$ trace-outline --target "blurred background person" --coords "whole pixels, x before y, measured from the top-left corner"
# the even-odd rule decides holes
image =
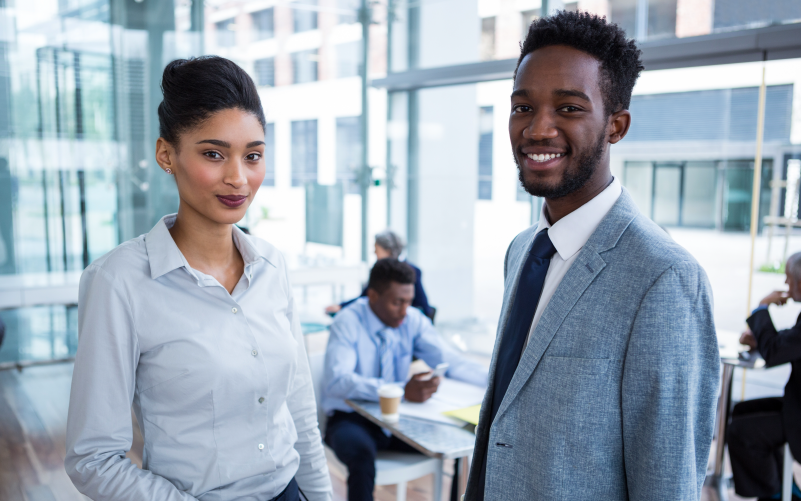
[[[386,230],[376,235],[375,240],[375,253],[377,260],[389,258],[400,259],[405,248],[405,244],[400,236],[390,230]],[[417,308],[433,321],[436,310],[430,306],[424,289],[422,283],[422,272],[418,267],[404,259],[402,261],[409,265],[414,271],[416,276],[414,286],[414,298],[411,306]],[[354,302],[357,299],[352,299],[336,305],[327,306],[325,312],[332,315],[337,313],[343,308]],[[360,297],[366,297],[368,289],[365,286]]]
[[[785,388],[784,396],[743,401],[734,406],[728,432],[728,442],[735,492],[742,497],[757,497],[761,500],[779,499],[782,480],[783,455],[782,448],[785,443],[789,443],[793,457],[801,459],[801,365],[801,314],[794,326],[777,332],[767,308],[772,304],[781,306],[791,299],[795,302],[801,302],[801,251],[788,257],[785,268],[786,280],[789,290],[772,292],[760,301],[759,305],[747,320],[750,329],[743,334],[739,342],[758,350],[769,368],[790,362],[792,370]],[[793,501],[801,501],[801,491],[794,480],[793,485]]]
[[[445,345],[428,318],[415,308],[409,308],[414,298],[415,271],[411,266],[394,258],[377,260],[371,272],[366,297],[358,298],[337,315],[331,327],[326,354],[322,406],[328,417],[325,441],[348,468],[348,501],[372,501],[375,478],[375,458],[378,450],[391,450],[415,452],[413,448],[353,411],[345,399],[378,401],[378,388],[385,384],[397,384],[405,387],[405,399],[412,402],[425,402],[437,391],[441,379],[428,372],[408,378],[413,355],[433,368],[442,363],[449,363],[446,376],[486,388],[488,371],[485,367],[461,357]]]

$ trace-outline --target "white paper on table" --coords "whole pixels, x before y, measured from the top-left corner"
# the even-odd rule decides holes
[[[442,413],[482,403],[486,388],[477,386],[447,378],[442,378],[437,392],[428,400],[424,403],[402,402],[398,412],[403,415],[449,424],[463,425],[462,421],[445,416]]]

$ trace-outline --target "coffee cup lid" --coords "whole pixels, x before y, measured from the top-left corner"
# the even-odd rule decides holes
[[[378,388],[378,392],[379,396],[385,398],[395,398],[400,397],[404,394],[404,390],[400,387],[396,385],[384,385]]]

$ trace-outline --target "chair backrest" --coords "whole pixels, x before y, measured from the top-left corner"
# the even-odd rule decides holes
[[[322,399],[323,381],[325,362],[325,352],[309,353],[309,363],[312,379],[317,411],[318,425],[322,433],[325,429],[327,417],[322,408]]]

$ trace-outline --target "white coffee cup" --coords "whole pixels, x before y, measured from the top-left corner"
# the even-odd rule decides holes
[[[399,406],[401,398],[404,393],[404,389],[396,385],[386,384],[378,388],[379,401],[383,420],[387,422],[394,423],[399,421]]]

